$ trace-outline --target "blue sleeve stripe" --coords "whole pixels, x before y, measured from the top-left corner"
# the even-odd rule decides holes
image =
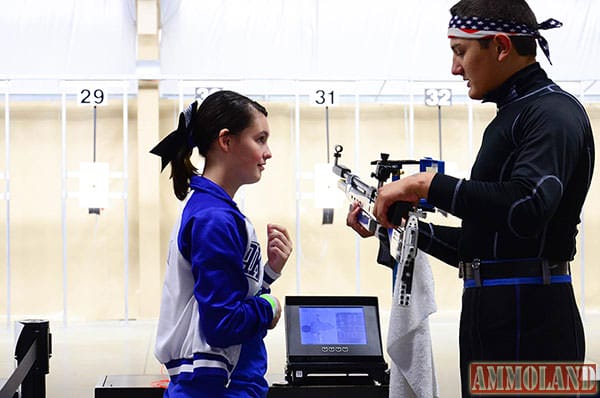
[[[268,263],[266,263],[264,267],[263,284],[263,288],[268,289],[270,289],[270,285],[277,279],[281,276],[281,274],[276,272],[272,269]]]
[[[264,268],[265,280],[269,279],[267,280],[271,281],[268,283],[272,283],[275,280],[281,276],[281,274],[274,271],[268,263],[266,263]]]

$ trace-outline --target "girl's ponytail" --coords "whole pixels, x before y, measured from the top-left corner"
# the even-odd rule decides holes
[[[186,196],[189,189],[189,184],[190,178],[198,171],[192,163],[190,158],[194,147],[192,136],[194,118],[197,112],[197,108],[198,104],[195,100],[186,110],[179,115],[179,120],[177,129],[169,134],[154,147],[150,152],[161,157],[162,166],[161,171],[165,168],[167,164],[171,163],[171,177],[173,180],[173,187],[175,195],[179,200],[183,200]]]
[[[171,161],[171,177],[173,181],[173,187],[175,195],[179,200],[185,199],[189,190],[189,182],[192,176],[197,173],[197,168],[192,163],[190,158],[194,147],[184,146],[179,149],[175,156]]]

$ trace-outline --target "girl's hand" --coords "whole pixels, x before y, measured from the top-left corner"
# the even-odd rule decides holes
[[[267,227],[268,240],[267,249],[268,263],[272,270],[280,274],[292,251],[292,243],[287,230],[285,227],[275,224],[268,224]]]

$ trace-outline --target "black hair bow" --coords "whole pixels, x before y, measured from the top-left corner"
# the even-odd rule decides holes
[[[163,171],[167,164],[173,160],[180,149],[185,146],[185,147],[189,148],[194,146],[192,136],[191,121],[192,121],[197,109],[197,103],[195,100],[185,111],[180,113],[177,129],[172,132],[161,140],[155,147],[150,150],[150,153],[157,155],[161,157],[161,171]]]

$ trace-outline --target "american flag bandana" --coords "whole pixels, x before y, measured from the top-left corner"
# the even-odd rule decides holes
[[[533,30],[527,25],[510,21],[496,20],[488,18],[472,17],[461,17],[454,14],[449,23],[448,34],[448,38],[480,39],[485,38],[490,38],[497,34],[502,33],[511,36],[529,36],[536,39],[551,65],[548,42],[538,31],[562,27],[563,23],[551,18],[539,24],[536,30]]]

